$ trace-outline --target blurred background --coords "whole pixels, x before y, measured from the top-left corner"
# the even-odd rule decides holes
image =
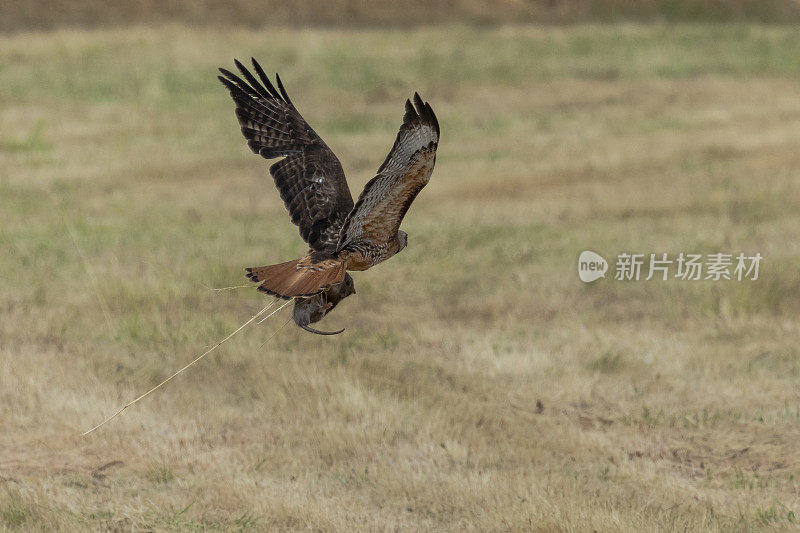
[[[616,531],[793,529],[799,519],[800,285],[800,4],[792,0],[672,0],[325,2],[131,2],[7,2],[0,4],[0,355],[0,529],[84,530],[88,529],[541,530]],[[239,334],[197,365],[90,436],[79,435],[231,333],[266,303],[253,288],[214,290],[244,284],[243,267],[286,261],[306,251],[268,175],[268,164],[245,147],[228,93],[216,79],[216,68],[252,56],[281,76],[295,105],[341,160],[355,195],[374,174],[394,141],[406,99],[418,90],[437,112],[442,130],[436,170],[403,222],[410,246],[390,261],[354,277],[358,290],[318,326],[348,330],[326,339],[286,325],[289,309]],[[757,281],[613,280],[613,262],[620,253],[759,253],[764,257]],[[607,278],[586,285],[577,276],[577,258],[590,249],[612,262]]]
[[[9,31],[52,29],[67,26],[90,27],[171,22],[205,26],[226,24],[257,28],[269,25],[294,27],[319,26],[355,27],[375,25],[401,27],[458,22],[470,24],[612,22],[634,21],[651,22],[703,21],[709,22],[744,21],[792,23],[800,18],[800,4],[794,0],[454,0],[412,0],[404,2],[353,0],[333,0],[326,2],[307,0],[284,2],[273,0],[233,0],[225,2],[210,0],[160,2],[156,0],[86,0],[79,2],[64,0],[31,0],[27,2],[9,2],[0,8],[0,28]]]

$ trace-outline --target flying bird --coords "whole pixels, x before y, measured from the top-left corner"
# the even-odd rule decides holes
[[[259,284],[258,290],[285,299],[297,298],[295,309],[295,320],[300,326],[306,312],[310,323],[320,313],[319,319],[333,307],[322,311],[333,292],[334,305],[354,292],[352,281],[345,283],[348,271],[364,271],[386,260],[408,246],[408,235],[399,228],[404,216],[419,192],[428,182],[434,167],[439,138],[439,124],[431,106],[415,93],[413,100],[406,100],[403,121],[393,146],[374,178],[367,183],[356,202],[352,198],[340,161],[294,106],[277,74],[275,87],[256,60],[252,59],[254,74],[238,61],[233,60],[242,77],[221,67],[219,79],[229,91],[236,105],[236,115],[250,150],[266,159],[281,158],[268,168],[293,222],[310,248],[304,257],[278,264],[245,269],[247,278]],[[301,302],[307,308],[297,311]]]

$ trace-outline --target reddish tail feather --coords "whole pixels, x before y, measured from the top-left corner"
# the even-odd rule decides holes
[[[344,262],[331,260],[319,263],[309,263],[304,258],[273,265],[247,268],[246,277],[254,282],[261,283],[257,290],[285,299],[297,297],[308,297],[319,293],[344,279],[345,273]]]

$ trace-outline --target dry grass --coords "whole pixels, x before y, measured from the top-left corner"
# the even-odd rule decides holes
[[[0,39],[0,267],[5,274],[0,295],[0,528],[91,529],[539,530],[608,531],[791,529],[800,517],[798,451],[800,424],[799,300],[800,207],[800,34],[793,28],[718,26],[437,29],[374,31],[291,30],[214,32],[181,28],[22,35]],[[287,326],[263,351],[257,348],[286,317],[245,332],[89,438],[77,435],[220,339],[264,305],[255,291],[215,292],[205,289],[239,284],[243,266],[289,259],[304,251],[260,162],[240,139],[228,97],[213,76],[215,67],[252,54],[282,74],[296,103],[341,158],[355,191],[372,175],[393,140],[406,96],[417,90],[433,103],[442,124],[442,142],[435,175],[406,218],[410,247],[393,260],[355,278],[359,291],[326,319],[327,327],[348,326],[344,335],[323,339]],[[610,256],[622,251],[760,251],[766,259],[757,283],[600,282],[584,286],[574,273],[577,256],[586,247]]]

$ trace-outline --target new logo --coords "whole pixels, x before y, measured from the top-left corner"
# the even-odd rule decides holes
[[[608,263],[602,256],[592,251],[587,250],[581,253],[578,260],[578,273],[581,280],[587,283],[592,282],[600,278],[604,278],[605,274],[608,269]]]

